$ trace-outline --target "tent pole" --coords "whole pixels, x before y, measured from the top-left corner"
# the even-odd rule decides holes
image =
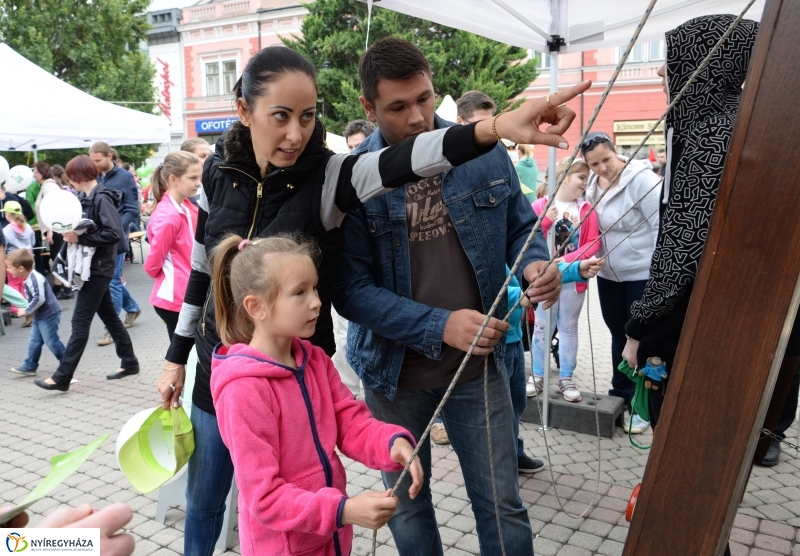
[[[35,148],[33,152],[34,156],[34,163],[37,163],[38,161],[38,153],[36,149]]]
[[[544,359],[544,385],[542,405],[542,429],[547,430],[551,429],[549,421],[549,387],[553,320],[552,309],[547,309],[545,313],[545,326]],[[557,152],[555,147],[549,147],[548,176],[548,196],[552,197],[556,187],[556,160]],[[549,52],[550,64],[550,94],[558,92],[558,69],[557,64],[558,52]],[[546,238],[550,254],[554,252],[554,227],[552,227]]]

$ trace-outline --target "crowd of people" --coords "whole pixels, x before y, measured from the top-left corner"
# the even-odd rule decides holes
[[[443,553],[431,495],[431,442],[453,445],[469,495],[482,554],[534,554],[530,521],[519,495],[518,475],[540,472],[546,465],[527,454],[518,430],[528,397],[543,395],[545,362],[557,333],[558,390],[568,403],[583,399],[577,382],[578,324],[590,279],[596,278],[603,319],[611,334],[611,391],[630,409],[635,384],[619,369],[620,363],[663,365],[669,374],[713,206],[699,199],[715,197],[757,25],[744,19],[740,33],[725,46],[710,78],[667,117],[667,147],[655,164],[618,155],[610,134],[594,131],[580,146],[580,158],[549,170],[565,177],[552,199],[532,157],[533,144],[567,149],[563,135],[576,115],[564,104],[590,87],[589,81],[498,115],[496,103],[481,91],[466,91],[457,102],[458,122],[447,122],[436,115],[430,65],[418,48],[403,39],[387,38],[374,42],[360,58],[359,73],[366,119],[350,122],[343,131],[350,155],[328,151],[322,125],[316,117],[316,70],[295,50],[269,46],[250,59],[234,89],[238,119],[212,149],[202,138],[189,141],[158,164],[142,200],[136,180],[105,143],[97,143],[58,174],[46,164],[36,164],[37,190],[20,197],[0,190],[0,209],[8,284],[28,297],[28,309],[11,309],[32,323],[28,359],[13,372],[35,376],[43,344],[60,360],[54,376],[34,382],[44,389],[67,391],[87,342],[94,314],[108,327],[98,345],[115,344],[121,363],[109,380],[140,372],[129,333],[142,311],[122,281],[123,262],[129,254],[128,233],[144,222],[150,249],[143,268],[154,280],[149,302],[168,330],[169,346],[157,388],[163,409],[180,405],[191,351],[197,355],[191,417],[196,449],[189,463],[184,553],[210,556],[221,531],[226,498],[234,476],[239,487],[239,530],[243,554],[283,553],[349,554],[355,525],[373,529],[388,523],[400,555]],[[89,248],[91,277],[78,289],[67,346],[58,337],[62,300],[73,293],[66,287],[54,293],[32,251],[42,243],[57,251],[59,242]],[[689,49],[699,35],[721,35],[733,20],[727,16],[706,16],[667,34],[666,93],[673,96],[707,52]],[[512,280],[505,309],[490,319],[431,433],[394,496],[391,491],[450,384],[537,219],[542,223]],[[77,191],[87,226],[61,234],[34,224],[44,195],[69,186]],[[386,490],[347,497],[345,472],[335,450],[381,472]],[[522,323],[530,316],[532,375],[526,374]],[[649,393],[655,427],[668,381]],[[643,433],[651,424],[634,413],[625,422],[626,433]],[[799,380],[784,412],[794,418]],[[687,229],[685,214],[698,215]]]

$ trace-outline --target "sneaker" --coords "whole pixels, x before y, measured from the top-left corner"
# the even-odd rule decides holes
[[[450,444],[446,429],[442,423],[434,423],[430,433],[431,440],[438,445],[445,445]]]
[[[559,388],[562,393],[565,400],[569,402],[577,402],[581,400],[581,394],[574,382],[572,378],[565,378],[563,379],[559,379]]]
[[[527,380],[526,387],[526,394],[528,398],[536,396],[537,392],[533,376],[529,376]]]
[[[70,289],[62,287],[56,297],[57,297],[58,300],[69,300],[74,298],[74,294]]]
[[[97,340],[97,344],[100,346],[105,346],[114,343],[113,339],[108,331],[104,331],[103,335]]]
[[[133,313],[126,313],[126,316],[124,324],[125,328],[131,328],[135,322],[141,314],[141,309],[139,309]]]
[[[535,376],[529,378],[526,387],[526,391],[529,397],[537,396],[544,388],[544,382],[543,377]],[[528,384],[533,386],[533,393],[531,394],[528,392],[532,391],[528,388]]]
[[[22,325],[23,328],[30,327],[33,321],[33,314],[26,314],[24,323]]]
[[[518,468],[519,474],[526,475],[531,475],[541,471],[545,468],[544,464],[541,460],[532,458],[524,454],[518,457]]]
[[[630,434],[640,434],[647,430],[649,426],[649,422],[644,420],[638,415],[634,414],[632,419],[628,418],[624,420],[623,429],[626,433],[630,431]]]
[[[36,370],[32,370],[26,369],[23,367],[17,368],[13,368],[13,366],[10,370],[11,372],[25,376],[35,376],[37,371]]]

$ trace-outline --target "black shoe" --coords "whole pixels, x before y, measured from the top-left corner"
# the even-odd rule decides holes
[[[780,441],[773,439],[768,450],[766,454],[762,460],[758,465],[765,467],[773,467],[779,463],[779,458],[781,451]]]
[[[58,384],[51,384],[44,381],[44,380],[38,379],[34,380],[34,384],[46,390],[57,390],[66,392],[69,388],[69,384],[63,386]]]
[[[129,369],[123,369],[114,373],[108,374],[106,378],[109,380],[118,379],[124,378],[124,377],[139,374],[139,366]]]
[[[56,297],[57,297],[58,300],[66,300],[73,299],[74,297],[74,293],[69,289],[62,288],[58,293]]]
[[[524,454],[518,457],[518,468],[519,474],[526,475],[531,475],[544,470],[545,466],[541,460],[531,458]]]

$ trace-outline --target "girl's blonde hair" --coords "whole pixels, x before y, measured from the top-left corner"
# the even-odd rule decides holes
[[[556,172],[556,176],[559,177],[566,169],[566,175],[584,171],[588,173],[590,169],[588,165],[584,160],[580,159],[575,159],[572,164],[567,171],[567,165],[569,163],[569,159],[564,159],[557,165]]]
[[[526,144],[518,144],[518,147],[520,159],[532,157],[533,153],[533,146]]]
[[[271,309],[279,294],[286,261],[293,257],[307,257],[316,266],[320,253],[318,246],[311,240],[306,239],[297,234],[281,234],[271,237],[246,240],[234,233],[225,237],[214,249],[211,255],[212,273],[212,284],[217,327],[221,341],[228,346],[237,343],[249,343],[253,336],[254,324],[243,305],[244,298],[250,295],[260,296]]]
[[[6,213],[7,219],[15,223],[24,229],[27,224],[27,221],[24,215],[13,213]]]
[[[200,160],[195,154],[185,151],[177,151],[168,154],[163,161],[153,172],[151,178],[151,185],[153,194],[156,202],[160,202],[162,197],[168,188],[168,180],[170,176],[180,177],[187,173],[189,166],[196,164],[200,164]]]

